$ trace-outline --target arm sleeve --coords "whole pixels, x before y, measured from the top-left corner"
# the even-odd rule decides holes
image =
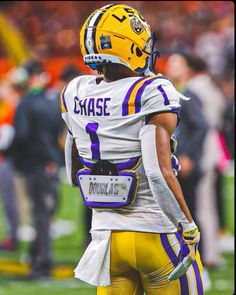
[[[73,137],[68,131],[65,143],[65,160],[66,172],[69,184],[72,186],[74,186],[72,180],[72,149],[73,141]]]
[[[156,149],[157,151],[155,138],[156,128],[154,125],[145,125],[140,131],[139,137],[141,141],[142,158],[145,171],[153,196],[155,200],[161,209],[175,226],[177,227],[180,222],[185,229],[186,225],[190,224],[180,207],[173,193],[168,186],[162,174],[159,164]]]
[[[71,126],[70,121],[68,110],[68,108],[66,100],[66,92],[68,85],[66,85],[63,89],[60,96],[60,105],[61,113],[62,117],[65,122],[67,127],[70,134],[72,135],[72,130]]]

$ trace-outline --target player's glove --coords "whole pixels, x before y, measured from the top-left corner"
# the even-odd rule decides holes
[[[189,268],[194,261],[196,257],[196,254],[198,246],[200,239],[200,233],[196,225],[195,227],[188,230],[183,231],[182,233],[183,243],[182,241],[180,252],[178,256],[179,263],[178,264],[170,274],[168,277],[169,282],[170,281],[178,279],[181,276],[186,273]]]

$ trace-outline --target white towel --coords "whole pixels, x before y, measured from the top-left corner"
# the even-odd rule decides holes
[[[75,273],[75,277],[92,285],[99,286],[106,286],[110,285],[110,244],[111,230],[100,230],[98,231],[92,231],[92,240],[81,259],[80,260],[78,265],[74,271]]]

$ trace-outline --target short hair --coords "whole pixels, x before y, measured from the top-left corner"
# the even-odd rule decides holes
[[[37,74],[41,74],[44,70],[42,64],[39,60],[35,59],[30,59],[26,61],[23,65],[23,67],[27,72],[29,76],[32,75]]]
[[[207,70],[207,63],[200,57],[195,54],[184,53],[180,54],[184,57],[187,63],[187,64],[191,70],[197,73],[202,72]]]
[[[72,65],[68,65],[64,67],[60,75],[60,79],[65,81],[69,81],[76,77],[80,75],[80,71],[78,70],[76,66],[71,64]]]
[[[129,77],[132,72],[134,73],[131,69],[124,65],[115,63],[108,62],[108,63],[101,64],[97,66],[97,70],[98,74],[102,74],[107,77],[108,77],[113,80],[115,80],[120,79],[125,77]]]

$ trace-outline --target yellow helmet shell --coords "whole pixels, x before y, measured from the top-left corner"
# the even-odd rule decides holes
[[[128,67],[133,71],[139,73],[144,72],[147,67],[150,50],[151,36],[151,32],[150,27],[140,13],[135,9],[123,4],[109,4],[93,12],[86,20],[80,32],[80,45],[83,58],[85,63],[93,69],[100,63],[104,63],[109,62],[122,64]]]

